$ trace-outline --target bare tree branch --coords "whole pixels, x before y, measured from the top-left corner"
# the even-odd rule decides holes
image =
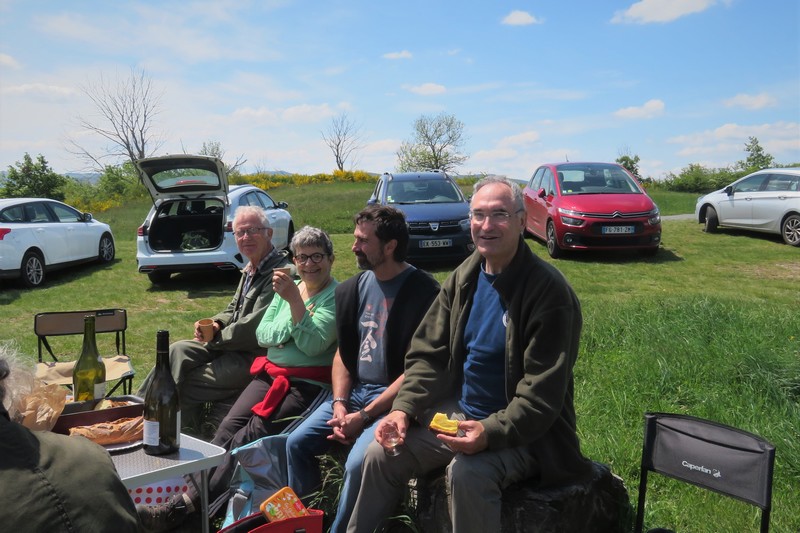
[[[164,139],[153,134],[153,123],[160,111],[159,107],[161,94],[156,94],[152,81],[143,70],[137,71],[132,68],[129,77],[125,79],[108,80],[101,75],[100,80],[96,85],[89,85],[80,87],[94,106],[97,116],[92,118],[79,115],[78,123],[81,128],[105,140],[107,145],[98,153],[94,153],[73,139],[69,140],[70,152],[77,155],[99,170],[104,168],[110,158],[113,164],[119,164],[121,159],[132,161],[154,154],[163,144]]]
[[[338,170],[343,171],[346,163],[350,159],[350,169],[356,164],[357,160],[354,153],[362,149],[360,128],[348,117],[346,113],[342,114],[333,118],[327,131],[322,133],[323,140],[333,153]]]

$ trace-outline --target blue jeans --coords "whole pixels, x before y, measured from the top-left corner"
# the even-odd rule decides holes
[[[332,428],[326,424],[334,416],[331,401],[327,401],[313,412],[296,428],[289,435],[287,441],[288,482],[295,492],[303,498],[317,490],[321,482],[318,457],[327,452],[333,441],[328,440],[327,436],[332,434]],[[362,461],[368,445],[374,440],[374,424],[383,417],[379,417],[366,427],[355,441],[345,463],[343,484],[336,515],[331,527],[331,533],[343,533],[346,528],[360,489]],[[386,385],[358,384],[353,387],[348,406],[350,413],[363,408],[376,398],[386,389]]]

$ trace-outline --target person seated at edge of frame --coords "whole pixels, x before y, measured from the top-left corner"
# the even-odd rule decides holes
[[[119,477],[107,451],[88,439],[58,434],[48,431],[32,431],[15,421],[19,403],[30,391],[34,373],[32,368],[27,368],[22,358],[9,343],[0,344],[0,502],[0,523],[5,531],[64,531],[97,532],[113,530],[122,533],[134,533],[139,531],[139,522],[132,499]]]
[[[275,270],[272,285],[276,295],[267,309],[256,332],[259,344],[267,350],[267,355],[256,357],[251,369],[253,378],[217,429],[212,442],[228,450],[222,463],[211,474],[208,487],[211,510],[219,510],[230,497],[229,490],[237,460],[229,451],[265,436],[279,434],[297,417],[306,414],[319,401],[330,394],[331,364],[336,347],[335,310],[334,289],[338,284],[331,274],[334,257],[332,241],[323,230],[307,226],[295,233],[290,245],[300,282],[295,282],[288,274]],[[155,506],[136,506],[145,530],[152,532],[166,531],[183,523],[188,516],[200,508],[200,496],[190,483],[189,492],[174,496],[165,503]]]
[[[179,390],[182,424],[189,432],[199,433],[201,408],[208,402],[234,401],[251,381],[250,368],[256,356],[263,352],[256,337],[256,330],[274,294],[272,285],[273,269],[289,265],[288,253],[274,249],[271,238],[273,233],[264,210],[254,206],[242,206],[236,210],[233,225],[233,231],[239,251],[248,259],[237,289],[226,309],[213,316],[214,338],[209,342],[203,342],[198,322],[195,322],[195,339],[175,342],[170,347],[170,367]],[[153,375],[152,370],[144,380],[137,394],[143,397]]]
[[[542,487],[589,479],[592,464],[581,454],[573,402],[573,367],[577,357],[582,318],[579,301],[562,273],[533,254],[523,239],[524,207],[520,187],[504,177],[488,177],[475,184],[470,208],[471,232],[477,251],[452,272],[414,335],[406,358],[405,377],[389,413],[378,424],[364,459],[362,485],[347,531],[351,533],[372,532],[394,511],[413,473],[419,475],[446,466],[449,509],[454,533],[497,531],[501,520],[501,491],[512,483],[531,477]],[[436,411],[458,421],[457,436],[431,432],[427,427]],[[384,429],[393,425],[399,434],[400,455],[388,457],[382,446],[392,446],[383,437]]]
[[[336,288],[336,323],[339,345],[333,360],[332,377],[332,399],[322,404],[289,434],[286,445],[289,484],[308,504],[308,496],[320,486],[320,469],[317,457],[325,453],[335,441],[353,445],[346,459],[339,503],[330,531],[337,533],[345,528],[360,487],[362,458],[365,447],[373,439],[371,427],[387,411],[401,382],[405,353],[414,330],[438,291],[440,286],[433,277],[405,262],[409,238],[405,217],[401,211],[388,206],[370,205],[355,216],[354,243],[352,247],[359,268],[364,271],[343,282]]]

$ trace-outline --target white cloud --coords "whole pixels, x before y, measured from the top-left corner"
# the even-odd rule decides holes
[[[663,113],[665,106],[663,101],[656,99],[651,99],[642,106],[636,107],[629,107],[621,109],[615,112],[614,115],[620,118],[631,119],[647,119],[659,116]]]
[[[285,109],[280,117],[288,122],[302,122],[313,123],[336,115],[337,111],[333,109],[327,104],[314,105],[306,104],[295,106]]]
[[[756,95],[740,94],[728,99],[724,100],[723,103],[726,107],[739,107],[751,110],[757,110],[775,106],[777,102],[776,98],[766,93],[762,93]]]
[[[10,55],[4,53],[0,53],[0,67],[5,67],[9,68],[18,69],[22,67],[15,58]]]
[[[387,53],[382,56],[385,59],[389,59],[393,60],[398,59],[412,59],[412,53],[406,50],[403,50],[399,52],[393,52]]]
[[[540,140],[540,134],[535,131],[527,131],[521,133],[503,138],[498,142],[498,146],[525,146],[536,142]]]
[[[0,94],[7,95],[32,96],[42,96],[53,99],[60,99],[70,97],[79,93],[77,90],[71,87],[43,84],[45,83],[31,83],[0,88]]]
[[[642,0],[631,5],[628,9],[616,12],[610,22],[615,23],[635,23],[642,24],[671,22],[687,15],[703,12],[717,3],[717,0]]]
[[[425,84],[414,86],[410,86],[404,85],[403,88],[415,94],[422,95],[433,95],[442,94],[446,92],[446,87],[442,85],[433,83],[423,83]]]
[[[542,20],[538,19],[525,11],[518,10],[514,10],[505,17],[503,18],[502,23],[506,25],[521,26],[536,24],[541,24]]]

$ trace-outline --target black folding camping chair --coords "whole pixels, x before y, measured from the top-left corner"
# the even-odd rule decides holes
[[[768,533],[771,507],[775,447],[767,441],[753,434],[725,425],[689,416],[663,413],[646,413],[641,465],[641,474],[635,532],[641,533],[643,528],[647,474],[652,471],[740,500],[758,507],[762,510],[761,533]]]

